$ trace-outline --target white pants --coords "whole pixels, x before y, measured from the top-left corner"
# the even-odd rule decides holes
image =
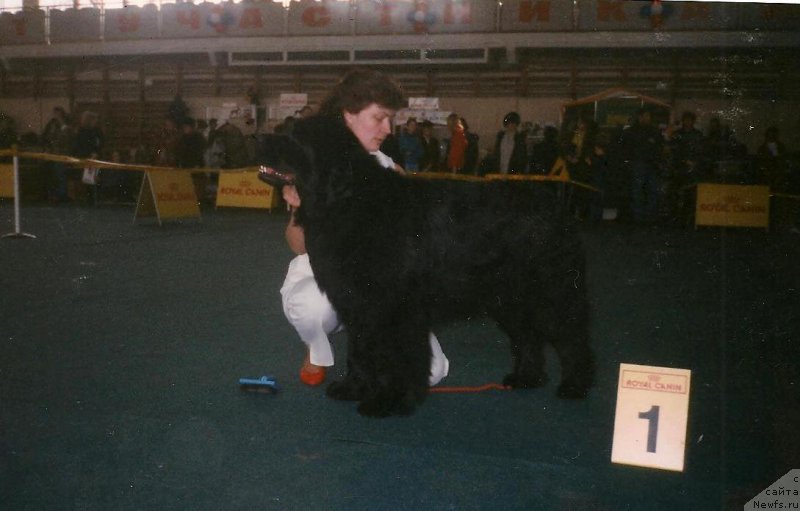
[[[298,333],[302,341],[308,346],[311,364],[321,366],[334,366],[333,350],[327,335],[343,330],[335,311],[325,295],[320,290],[315,280],[307,254],[296,256],[290,263],[286,278],[281,290],[283,309],[286,316]],[[449,362],[443,352],[435,335],[431,332],[429,336],[432,353],[429,382],[431,386],[435,385],[449,373]]]

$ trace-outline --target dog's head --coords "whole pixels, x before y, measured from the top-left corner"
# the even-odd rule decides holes
[[[341,119],[317,116],[296,122],[291,135],[263,135],[258,142],[256,152],[256,161],[261,167],[259,174],[260,179],[274,186],[281,187],[288,184],[296,186],[301,199],[302,209],[310,213],[321,213],[321,207],[352,197],[354,161],[362,159],[364,155],[369,156]]]
[[[285,185],[294,185],[298,170],[309,166],[308,157],[302,147],[289,137],[284,135],[276,135],[270,134],[259,136],[256,147],[256,163],[260,164],[259,173],[259,179],[271,185],[279,188]]]

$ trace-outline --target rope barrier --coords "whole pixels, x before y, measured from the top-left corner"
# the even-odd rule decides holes
[[[259,166],[252,166],[233,169],[207,168],[184,168],[122,163],[110,162],[94,159],[85,159],[48,153],[43,153],[19,151],[12,149],[0,149],[0,157],[5,156],[16,156],[20,158],[24,158],[63,163],[77,167],[88,167],[100,169],[130,171],[142,172],[145,171],[171,171],[215,173],[237,173],[258,171]]]
[[[74,167],[136,172],[167,172],[212,173],[218,174],[255,172],[259,171],[259,166],[251,166],[233,169],[207,168],[183,168],[109,162],[101,160],[88,158],[78,158],[56,154],[22,151],[15,146],[10,149],[0,149],[0,157],[12,157],[14,164],[14,215],[15,231],[1,237],[36,237],[21,231],[19,180],[19,159],[24,158],[65,164]],[[519,175],[489,174],[484,176],[444,173],[407,173],[410,178],[431,179],[441,179],[482,182],[489,181],[518,181],[563,183],[600,193],[603,191],[587,184],[571,180],[564,174],[536,175]]]
[[[429,389],[429,393],[475,393],[493,390],[500,390],[505,391],[512,390],[512,387],[496,383],[490,383],[479,386],[472,386],[432,387]]]
[[[207,168],[183,168],[109,162],[95,159],[83,159],[47,153],[26,152],[13,149],[0,149],[0,156],[17,156],[21,158],[25,158],[64,163],[78,167],[91,167],[101,169],[131,171],[174,171],[216,173],[238,173],[259,171],[259,166],[251,166],[233,169]],[[535,181],[567,183],[601,193],[601,190],[584,183],[572,180],[558,175],[492,174],[481,176],[440,172],[429,172],[423,173],[413,172],[406,175],[413,178],[434,179],[442,179],[480,182],[489,180],[514,181]]]
[[[800,195],[795,194],[777,193],[771,193],[769,197],[786,198],[794,200],[800,200]]]

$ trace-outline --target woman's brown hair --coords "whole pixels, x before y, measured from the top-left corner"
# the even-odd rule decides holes
[[[404,95],[399,85],[386,75],[370,69],[354,69],[345,74],[334,87],[321,105],[319,111],[320,115],[341,116],[344,111],[355,114],[371,104],[375,103],[382,107],[397,110],[406,106]]]

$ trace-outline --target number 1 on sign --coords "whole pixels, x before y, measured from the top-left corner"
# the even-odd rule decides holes
[[[641,419],[645,419],[649,421],[647,439],[647,452],[652,453],[656,452],[660,407],[656,405],[653,405],[648,412],[640,412],[637,416]]]

